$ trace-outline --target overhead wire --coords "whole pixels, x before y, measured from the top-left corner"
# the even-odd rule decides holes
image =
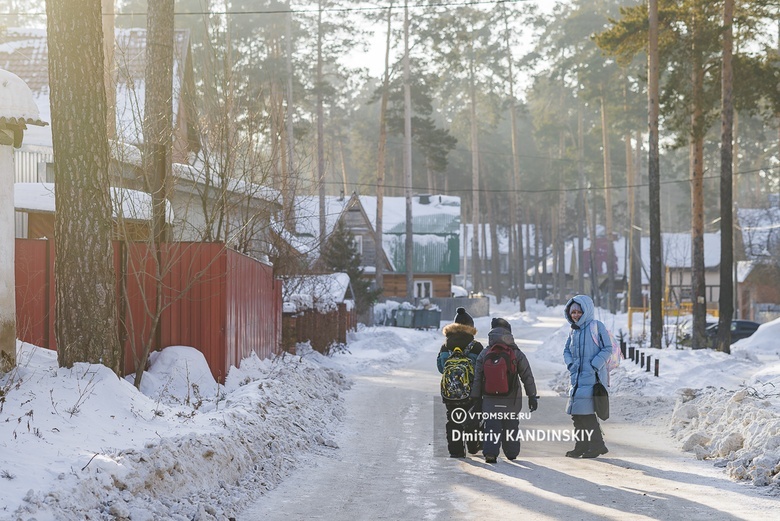
[[[175,12],[173,16],[212,15],[226,16],[247,15],[299,14],[323,12],[353,12],[380,11],[392,9],[401,9],[399,5],[381,6],[339,7],[332,7],[319,9],[315,8],[300,8],[257,10],[239,10],[233,11],[229,10],[217,11],[191,11]],[[457,2],[418,3],[406,6],[411,9],[426,8],[436,8],[470,6],[524,3],[529,0],[472,0],[474,1]],[[104,15],[123,16],[146,16],[147,12],[136,11],[126,12],[103,13]],[[4,11],[0,16],[45,16],[46,12],[9,13]]]

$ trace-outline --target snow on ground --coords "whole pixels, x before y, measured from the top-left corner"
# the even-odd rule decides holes
[[[380,373],[407,363],[421,344],[443,339],[440,331],[419,331],[396,328],[365,328],[350,335],[348,350],[326,358],[305,345],[298,346],[302,356],[287,355],[261,361],[255,357],[243,360],[239,368],[231,368],[223,386],[213,380],[203,355],[191,347],[173,346],[152,354],[139,391],[101,365],[77,364],[71,369],[57,368],[56,352],[26,344],[18,343],[18,369],[0,378],[0,520],[82,520],[86,519],[151,520],[225,520],[264,490],[271,488],[313,454],[334,450],[333,433],[345,415],[340,394],[351,385],[349,375]]]
[[[218,386],[210,375],[204,357],[191,347],[169,347],[154,358],[141,392],[100,365],[77,364],[71,369],[57,368],[55,352],[25,344],[19,347],[19,367],[0,381],[3,420],[0,424],[0,519],[47,520],[119,519],[150,520],[228,519],[228,515],[265,488],[272,488],[311,451],[331,451],[333,426],[344,413],[339,394],[349,384],[341,373],[289,355],[272,360],[244,359],[240,369],[232,368],[224,386]]]
[[[780,488],[780,344],[776,341],[780,334],[780,319],[763,325],[750,337],[734,344],[730,355],[708,349],[697,350],[666,348],[659,350],[643,347],[643,352],[660,361],[659,378],[629,360],[624,360],[619,368],[612,372],[610,386],[613,412],[626,419],[647,425],[667,425],[669,434],[677,440],[682,450],[692,452],[698,459],[710,459],[718,467],[723,467],[732,479],[749,481],[756,485],[773,485]],[[554,333],[545,344],[547,349],[537,351],[536,363],[561,363],[563,348],[570,329],[567,324]],[[627,314],[613,315],[598,309],[597,315],[617,337],[619,332],[629,333]],[[549,386],[560,394],[568,393],[569,373],[561,368]],[[530,314],[563,316],[563,306],[543,310],[533,309]],[[642,322],[633,324],[633,338],[642,339]],[[493,313],[499,312],[500,307],[490,306]]]
[[[201,354],[189,347],[172,346],[153,356],[139,393],[127,380],[118,379],[103,366],[80,364],[68,369],[58,368],[55,352],[19,343],[18,368],[0,379],[0,520],[77,520],[87,519],[150,520],[226,520],[265,490],[273,488],[297,466],[310,464],[314,454],[331,454],[336,445],[333,439],[345,413],[340,394],[349,387],[353,376],[379,374],[404,366],[425,347],[443,343],[442,332],[383,327],[363,327],[349,335],[347,348],[327,358],[300,344],[297,357],[289,354],[270,360],[245,359],[239,368],[231,368],[224,386],[213,381]],[[664,425],[681,446],[701,458],[711,459],[734,479],[777,487],[780,468],[780,420],[777,389],[780,385],[780,348],[775,340],[780,333],[780,320],[763,326],[753,336],[734,345],[732,356],[707,350],[644,349],[662,362],[658,379],[627,360],[611,375],[614,413],[652,427]],[[478,339],[486,340],[492,315],[505,317],[517,330],[561,319],[563,307],[549,308],[529,300],[528,311],[520,313],[515,302],[491,302],[491,317],[475,317]],[[564,392],[566,376],[562,366],[562,350],[569,329],[565,324],[545,341],[518,340],[519,347],[534,345],[532,364],[556,376],[550,384],[554,391]],[[613,332],[628,331],[626,315],[610,315],[602,310],[599,317]],[[643,324],[634,324],[637,337]],[[443,317],[442,326],[452,319]]]

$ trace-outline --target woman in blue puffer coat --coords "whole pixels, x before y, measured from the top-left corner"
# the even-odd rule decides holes
[[[597,378],[606,386],[608,381],[607,362],[611,355],[612,348],[609,335],[604,324],[594,318],[594,305],[592,299],[585,295],[577,295],[568,301],[565,308],[565,316],[571,325],[572,330],[566,342],[564,353],[564,359],[570,374],[571,387],[566,412],[572,416],[575,430],[585,438],[577,441],[573,450],[567,452],[566,456],[576,458],[593,458],[608,453],[594,409],[593,388]],[[594,320],[597,326],[598,338],[594,341],[590,325]]]

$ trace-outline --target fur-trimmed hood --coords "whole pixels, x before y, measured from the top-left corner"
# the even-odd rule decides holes
[[[477,330],[475,327],[457,323],[451,323],[443,327],[442,332],[444,336],[450,336],[458,334],[464,334],[474,336],[477,334]]]

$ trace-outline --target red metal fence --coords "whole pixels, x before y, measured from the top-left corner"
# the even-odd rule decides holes
[[[270,266],[235,252],[218,243],[172,243],[163,245],[159,262],[162,279],[162,308],[158,335],[152,332],[156,295],[156,256],[146,243],[116,243],[114,245],[118,288],[117,303],[120,322],[120,337],[125,350],[124,373],[132,373],[145,345],[151,341],[153,346],[185,345],[194,347],[203,353],[215,378],[222,383],[228,370],[254,351],[261,359],[279,351],[281,344],[281,282],[275,279]],[[16,239],[16,266],[17,334],[22,341],[56,350],[54,331],[54,249],[51,241]]]

